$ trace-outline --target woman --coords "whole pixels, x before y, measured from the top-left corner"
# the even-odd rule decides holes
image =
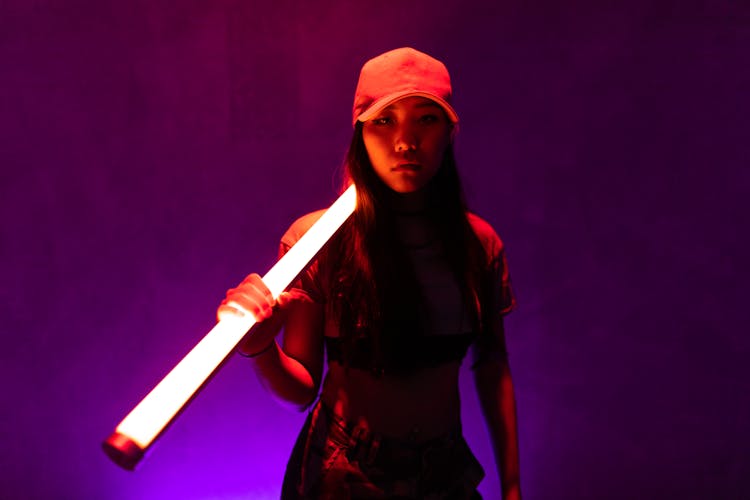
[[[289,460],[282,494],[283,498],[479,498],[476,488],[485,473],[462,438],[458,383],[460,363],[472,346],[476,385],[495,451],[504,498],[520,498],[517,437],[513,385],[507,361],[502,316],[514,307],[502,243],[490,225],[465,210],[452,147],[459,118],[450,103],[451,87],[447,68],[434,58],[410,48],[400,48],[369,60],[361,70],[353,110],[354,135],[346,159],[347,182],[355,183],[359,200],[354,214],[286,293],[275,301],[257,274],[251,274],[239,287],[229,290],[218,315],[250,313],[259,320],[238,350],[250,359],[264,384],[276,396],[302,409],[313,406]],[[322,213],[317,211],[296,221],[282,238],[281,254],[288,250]],[[281,345],[274,339],[283,325],[284,333]]]

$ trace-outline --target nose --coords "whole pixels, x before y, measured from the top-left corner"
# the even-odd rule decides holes
[[[401,125],[397,131],[395,138],[395,150],[400,153],[410,151],[415,151],[418,146],[418,139],[417,135],[413,129],[406,125]]]

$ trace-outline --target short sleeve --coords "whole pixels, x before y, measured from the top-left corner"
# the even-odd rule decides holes
[[[474,343],[473,350],[473,368],[486,361],[496,359],[505,359],[507,355],[502,318],[516,308],[516,300],[512,285],[506,252],[503,242],[491,226],[474,215],[469,219],[482,245],[488,260],[481,284],[480,295],[481,330]]]
[[[494,304],[492,304],[493,310],[502,316],[504,316],[516,308],[516,301],[512,286],[506,253],[501,244],[499,255],[495,256],[490,264],[490,274],[492,275]]]
[[[321,284],[320,265],[318,257],[315,257],[311,262],[295,279],[292,283],[289,288],[301,293],[308,297],[312,302],[321,304],[325,302],[325,295]],[[324,211],[317,211],[302,217],[293,223],[281,238],[279,249],[279,258],[283,257],[289,250],[316,221],[321,216]]]

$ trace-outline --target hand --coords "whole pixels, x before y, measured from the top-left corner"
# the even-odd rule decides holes
[[[221,303],[217,311],[217,316],[219,320],[223,319],[229,316],[243,316],[247,313],[253,314],[259,324],[273,315],[273,308],[276,302],[269,290],[258,274],[254,273],[247,276],[237,287],[228,290],[225,298]]]
[[[253,273],[248,276],[235,288],[228,290],[225,298],[221,303],[217,311],[218,320],[233,316],[243,316],[248,313],[252,314],[256,319],[256,324],[248,333],[239,346],[239,350],[243,355],[252,356],[263,351],[268,347],[280,330],[286,318],[289,307],[293,302],[308,299],[305,295],[297,291],[282,292],[276,301],[258,274]]]

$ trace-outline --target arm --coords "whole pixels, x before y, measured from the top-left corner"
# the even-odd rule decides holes
[[[237,288],[229,290],[226,298],[219,307],[218,314],[220,318],[226,314],[243,314],[242,310],[250,312],[257,318],[258,322],[241,342],[238,348],[239,352],[250,359],[261,382],[277,399],[291,404],[301,410],[305,409],[314,399],[319,389],[323,367],[323,307],[313,302],[303,294],[284,291],[276,302],[258,274],[251,274]],[[275,338],[284,325],[283,343],[280,347]]]
[[[494,324],[495,337],[501,350],[496,351],[497,355],[484,359],[474,367],[474,377],[479,399],[492,442],[502,488],[504,500],[521,499],[520,482],[520,473],[515,401],[513,384],[509,365],[505,351],[504,327],[501,319]]]
[[[308,407],[317,395],[320,385],[323,368],[323,306],[309,302],[298,302],[289,307],[284,328],[282,347],[274,340],[270,349],[257,356],[251,358],[256,372],[263,385],[279,400],[290,403],[301,411]]]

